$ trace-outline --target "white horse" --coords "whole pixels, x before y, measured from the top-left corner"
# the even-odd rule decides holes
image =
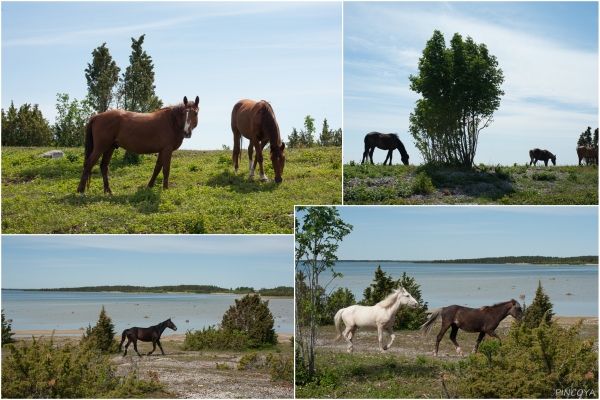
[[[399,289],[395,290],[385,299],[373,306],[363,306],[355,305],[341,309],[337,312],[334,318],[336,328],[338,335],[334,341],[335,342],[339,341],[342,336],[348,341],[348,352],[352,352],[353,348],[352,339],[357,327],[369,330],[377,330],[380,350],[384,352],[391,346],[395,338],[392,327],[397,313],[401,305],[407,305],[414,308],[418,308],[418,303],[404,288],[400,287]],[[391,339],[387,345],[382,345],[383,333],[384,329],[388,333]],[[342,319],[346,327],[343,333],[341,327]]]

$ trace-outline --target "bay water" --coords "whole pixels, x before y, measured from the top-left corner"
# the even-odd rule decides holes
[[[180,334],[192,329],[201,330],[220,323],[223,315],[243,295],[223,294],[171,294],[92,292],[50,292],[7,290],[1,290],[1,306],[7,319],[12,319],[11,327],[12,331],[29,330],[73,330],[96,325],[103,304],[115,327],[115,331],[120,334],[123,330],[134,326],[141,327],[150,327],[171,318],[179,330],[175,332],[167,328],[162,335]],[[293,333],[293,319],[294,311],[293,300],[269,297],[269,307],[275,319],[275,329],[277,333]]]
[[[475,308],[513,299],[523,303],[519,295],[525,295],[525,304],[531,304],[540,281],[545,292],[550,298],[556,316],[598,316],[598,265],[578,265],[574,266],[556,265],[490,264],[424,264],[370,261],[344,261],[335,263],[334,271],[343,273],[343,278],[335,278],[328,288],[346,287],[354,293],[357,301],[362,300],[364,291],[373,281],[375,271],[380,264],[383,271],[396,280],[401,278],[404,271],[420,286],[423,301],[427,302],[429,310],[456,304]],[[328,275],[325,271],[320,278],[320,282],[328,282]]]

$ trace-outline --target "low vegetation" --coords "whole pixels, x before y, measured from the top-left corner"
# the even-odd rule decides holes
[[[489,166],[481,164],[472,168],[429,164],[418,166],[395,165],[391,166],[365,164],[361,165],[352,162],[344,166],[344,204],[534,204],[557,205],[583,205],[598,204],[598,170],[596,165],[584,166],[553,166],[549,167],[521,165],[507,166]]]
[[[171,293],[175,292],[180,293],[208,294],[213,293],[228,293],[237,294],[258,293],[264,296],[293,296],[293,287],[280,286],[275,288],[269,289],[262,288],[256,292],[253,287],[239,287],[235,289],[228,289],[222,288],[212,285],[177,285],[148,287],[142,286],[120,285],[106,285],[104,286],[93,286],[66,288],[21,289],[25,291],[47,291],[70,292],[111,292],[136,293]]]
[[[286,162],[282,184],[274,183],[271,162],[265,162],[265,172],[271,180],[265,184],[257,178],[251,179],[245,168],[235,174],[231,165],[231,151],[205,151],[178,150],[173,154],[169,190],[162,190],[162,173],[157,179],[155,188],[150,189],[145,187],[152,173],[156,159],[155,155],[141,155],[139,165],[123,163],[124,151],[118,148],[112,159],[109,177],[115,196],[105,195],[98,165],[93,169],[91,189],[86,196],[80,196],[75,192],[82,173],[83,148],[65,149],[65,158],[51,159],[37,157],[52,148],[6,148],[2,148],[2,233],[280,233],[289,234],[293,232],[294,204],[342,204],[341,171],[341,147],[320,147],[286,150]]]
[[[598,264],[599,256],[558,257],[536,256],[507,256],[505,257],[492,257],[468,259],[440,260],[424,261],[414,261],[414,263],[445,263],[468,264],[506,264],[519,263],[538,264],[542,265],[549,264],[567,264],[571,265],[594,264]]]

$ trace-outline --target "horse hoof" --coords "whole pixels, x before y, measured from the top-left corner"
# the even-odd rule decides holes
[[[265,177],[260,179],[262,182],[268,182],[269,180],[269,179]]]

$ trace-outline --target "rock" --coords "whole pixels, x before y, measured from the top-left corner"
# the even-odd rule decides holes
[[[39,155],[39,157],[41,157],[55,159],[64,157],[64,153],[62,151],[58,150],[52,150],[45,153]]]

